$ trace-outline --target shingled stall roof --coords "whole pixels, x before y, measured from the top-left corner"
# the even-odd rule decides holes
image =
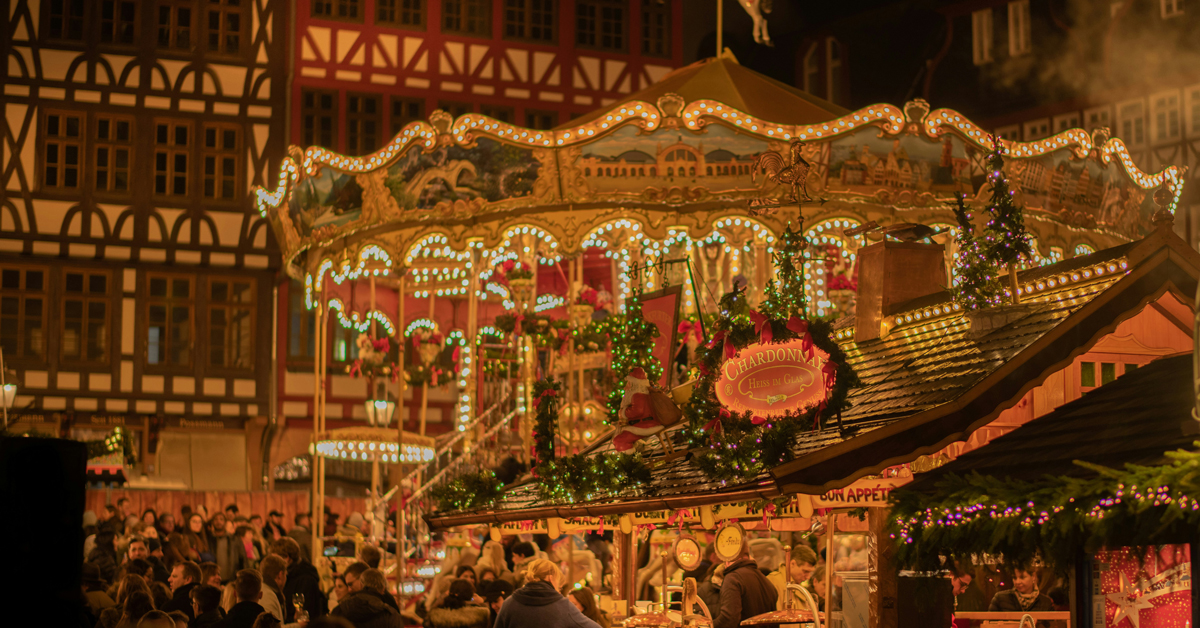
[[[883,338],[859,345],[853,342],[853,325],[838,330],[848,344],[843,344],[864,383],[850,395],[854,406],[842,416],[847,429],[859,432],[844,440],[805,454],[770,471],[782,492],[820,494],[891,466],[934,453],[988,424],[1030,390],[1083,353],[1122,322],[1169,292],[1182,303],[1191,303],[1200,273],[1200,256],[1172,232],[1169,225],[1162,225],[1146,239],[1018,274],[1029,309],[1012,313],[1008,323],[983,336],[972,336],[968,315],[954,308],[947,292],[904,303],[887,317],[892,329]]]
[[[988,476],[1033,482],[1045,476],[1090,477],[1096,473],[1073,462],[1079,460],[1115,468],[1123,468],[1125,464],[1158,465],[1166,461],[1165,452],[1191,448],[1200,433],[1200,424],[1190,415],[1194,406],[1192,354],[1188,353],[1158,359],[1038,418],[932,471],[918,475],[905,491],[934,491],[938,482],[950,474],[962,476],[975,472]]]
[[[971,334],[967,315],[954,307],[947,291],[907,302],[888,313],[890,330],[882,339],[859,345],[853,338],[853,320],[839,321],[837,338],[864,383],[848,394],[852,407],[842,414],[841,420],[800,436],[795,453],[796,459],[741,485],[710,483],[688,456],[664,462],[658,439],[649,439],[644,455],[653,468],[651,482],[621,494],[576,504],[549,503],[539,500],[536,478],[526,478],[509,488],[494,507],[470,512],[438,512],[427,516],[431,528],[560,517],[597,516],[658,511],[764,499],[787,493],[823,494],[894,465],[936,452],[995,419],[997,415],[1125,320],[1168,291],[1189,304],[1200,272],[1200,256],[1165,227],[1143,240],[1019,273],[1020,284],[1033,288],[1010,323],[978,338]],[[603,437],[588,453],[612,452],[611,442]],[[669,431],[677,449],[686,445],[679,426]]]

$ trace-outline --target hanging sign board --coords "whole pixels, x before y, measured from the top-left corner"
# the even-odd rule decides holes
[[[674,370],[672,366],[672,351],[675,345],[681,300],[682,285],[668,287],[652,293],[643,294],[640,298],[643,318],[658,329],[659,335],[654,341],[653,355],[663,369],[659,381],[651,383],[666,388],[670,387],[670,375]]]
[[[765,417],[784,414],[789,411],[798,411],[823,402],[828,398],[832,386],[827,384],[823,370],[828,360],[828,354],[813,346],[806,353],[803,340],[797,339],[788,342],[750,345],[721,365],[721,374],[716,386],[716,396],[724,407],[735,413],[750,411]]]
[[[714,554],[721,560],[725,562],[736,560],[742,553],[747,538],[743,527],[735,521],[731,521],[724,524],[717,533],[713,545]]]
[[[672,553],[678,566],[686,571],[693,571],[699,567],[702,561],[703,555],[699,544],[696,539],[689,535],[682,535],[677,537],[673,545]]]

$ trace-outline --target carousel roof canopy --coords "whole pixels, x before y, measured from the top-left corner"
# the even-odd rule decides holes
[[[1144,240],[1018,274],[1028,309],[1011,311],[1006,324],[982,336],[973,336],[967,315],[952,308],[951,294],[944,292],[904,304],[889,315],[892,328],[886,337],[860,344],[853,341],[853,325],[842,325],[838,333],[863,384],[849,394],[853,407],[842,416],[845,430],[856,435],[803,454],[771,471],[781,491],[816,494],[847,485],[858,478],[936,452],[993,421],[1000,412],[1016,403],[1026,392],[1088,350],[1098,340],[1151,303],[1167,319],[1164,323],[1190,335],[1191,303],[1200,275],[1200,256],[1164,224]]]
[[[1194,406],[1192,355],[1188,354],[1160,358],[1034,420],[1013,431],[930,472],[919,475],[905,490],[931,491],[947,474],[966,475],[974,472],[984,475],[1032,482],[1046,476],[1090,476],[1096,473],[1073,462],[1079,460],[1119,469],[1127,464],[1158,465],[1167,461],[1164,452],[1191,447],[1200,432],[1200,424],[1190,415]]]
[[[814,124],[827,121],[846,115],[850,111],[836,104],[756,72],[739,64],[731,55],[701,60],[672,72],[648,87],[628,96],[619,103],[643,102],[656,103],[660,97],[676,93],[688,102],[699,100],[715,100],[761,119],[787,124]],[[610,110],[611,106],[595,113],[596,118]],[[558,128],[568,129],[578,124],[568,123]],[[583,120],[594,116],[584,115]]]

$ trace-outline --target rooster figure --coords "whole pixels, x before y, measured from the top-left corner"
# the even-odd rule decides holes
[[[792,189],[788,197],[791,202],[798,203],[812,200],[806,189],[806,181],[811,166],[802,156],[802,143],[798,140],[793,140],[790,145],[789,155],[786,159],[782,154],[776,151],[768,151],[757,156],[752,168],[752,180],[756,181],[759,172],[765,173],[766,178],[780,185],[790,185]]]

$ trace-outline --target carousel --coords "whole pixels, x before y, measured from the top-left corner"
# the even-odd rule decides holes
[[[777,421],[805,418],[804,446],[814,450],[843,439],[842,414],[863,361],[845,324],[856,312],[860,250],[879,242],[937,250],[932,268],[949,288],[956,280],[955,205],[983,209],[989,196],[989,155],[999,154],[1032,241],[1026,272],[1127,243],[1150,231],[1156,210],[1173,210],[1183,190],[1183,172],[1175,167],[1145,173],[1107,130],[1072,129],[1034,142],[1000,141],[959,113],[917,100],[846,111],[718,58],[684,68],[622,102],[549,131],[526,129],[474,113],[454,118],[442,111],[405,127],[390,143],[369,156],[343,156],[319,147],[292,147],[274,190],[255,190],[256,206],[272,223],[288,274],[303,285],[305,302],[321,323],[331,317],[358,334],[353,374],[370,379],[371,404],[389,417],[418,388],[449,388],[458,397],[449,445],[432,443],[422,406],[417,421],[328,435],[314,419],[314,447],[324,456],[412,463],[415,474],[398,513],[401,542],[431,543],[430,531],[461,526],[497,543],[506,535],[620,532],[612,567],[596,573],[569,560],[572,581],[608,591],[607,609],[637,625],[699,625],[709,620],[686,577],[680,584],[685,609],[640,608],[638,583],[658,582],[660,600],[671,600],[671,578],[697,555],[753,549],[782,571],[786,602],[762,623],[826,621],[816,609],[838,598],[838,624],[855,625],[848,612],[866,592],[864,543],[878,518],[851,516],[887,506],[887,494],[911,468],[893,467],[841,492],[792,498],[764,479],[775,460],[753,460],[753,470],[689,454],[701,445],[685,429],[643,430],[623,420],[630,386],[646,385],[679,413],[678,424],[720,426],[729,410],[748,412],[743,436],[760,433],[771,412],[704,386],[708,367],[720,369],[729,353],[800,356],[808,381],[824,381],[825,398],[801,399]],[[786,545],[813,544],[829,555],[828,589],[818,597],[790,582]],[[505,458],[515,458],[536,474],[504,488],[488,470]],[[900,328],[959,314],[938,308],[912,311],[884,325]],[[733,311],[749,311],[757,341],[740,337]],[[536,473],[552,468],[567,478],[590,474],[600,480],[539,482]],[[652,557],[644,575],[633,572],[639,534]],[[453,451],[454,465],[430,465],[445,447]],[[1011,286],[1025,295],[1046,288],[1018,284]],[[588,554],[571,541],[562,555]],[[314,474],[314,497],[321,495],[320,472]],[[724,338],[727,353],[707,350]],[[666,489],[648,498],[647,484]],[[656,368],[637,368],[652,355]],[[727,423],[724,445],[735,442]]]

